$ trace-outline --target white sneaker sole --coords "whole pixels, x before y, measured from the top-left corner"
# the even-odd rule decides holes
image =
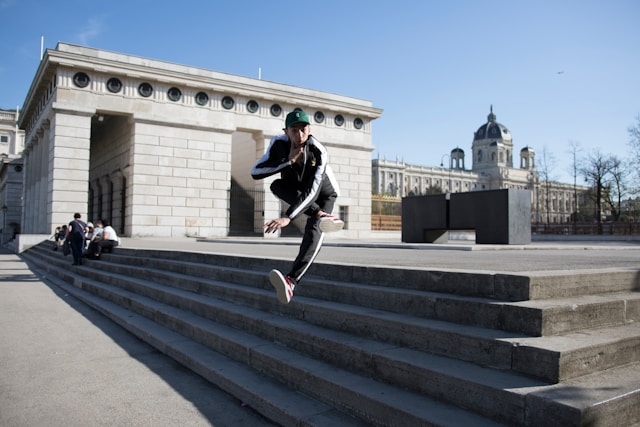
[[[341,220],[334,220],[330,218],[321,218],[319,221],[319,227],[321,231],[327,233],[336,232],[342,230],[344,226],[344,222]]]
[[[275,289],[277,293],[277,298],[279,302],[283,304],[287,304],[290,302],[290,298],[287,292],[287,286],[285,277],[277,270],[275,269],[270,271],[269,278],[270,282]]]

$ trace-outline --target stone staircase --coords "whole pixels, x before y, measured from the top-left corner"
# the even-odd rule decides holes
[[[270,268],[287,269],[289,262],[229,255],[121,248],[76,268],[60,253],[51,250],[51,242],[45,242],[21,254],[24,260],[47,281],[61,287],[145,341],[276,422],[286,426],[338,426],[361,425],[392,426],[583,426],[590,425],[630,426],[640,422],[640,270],[595,270],[591,272],[520,275],[417,270],[315,263],[290,305],[279,305],[267,278]]]

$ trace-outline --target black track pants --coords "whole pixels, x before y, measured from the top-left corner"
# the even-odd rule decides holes
[[[337,193],[326,176],[323,181],[322,187],[316,200],[304,213],[308,216],[301,245],[297,256],[288,275],[297,283],[301,280],[303,276],[315,259],[319,252],[324,238],[324,234],[319,228],[319,222],[316,217],[318,212],[321,210],[326,213],[331,213],[337,197]],[[295,188],[295,184],[291,184],[281,179],[273,181],[271,186],[271,190],[277,197],[290,205],[295,203],[298,199],[300,192]]]

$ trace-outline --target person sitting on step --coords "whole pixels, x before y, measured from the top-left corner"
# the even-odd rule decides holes
[[[98,220],[94,223],[96,228],[103,228],[99,238],[93,240],[90,244],[87,250],[87,257],[91,259],[99,259],[102,252],[111,252],[113,248],[119,245],[119,237],[111,225],[105,220]]]

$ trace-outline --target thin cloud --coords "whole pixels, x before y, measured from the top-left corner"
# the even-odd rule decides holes
[[[80,32],[75,35],[75,37],[81,45],[88,45],[91,40],[97,37],[104,31],[105,27],[102,18],[90,18],[84,28]]]

